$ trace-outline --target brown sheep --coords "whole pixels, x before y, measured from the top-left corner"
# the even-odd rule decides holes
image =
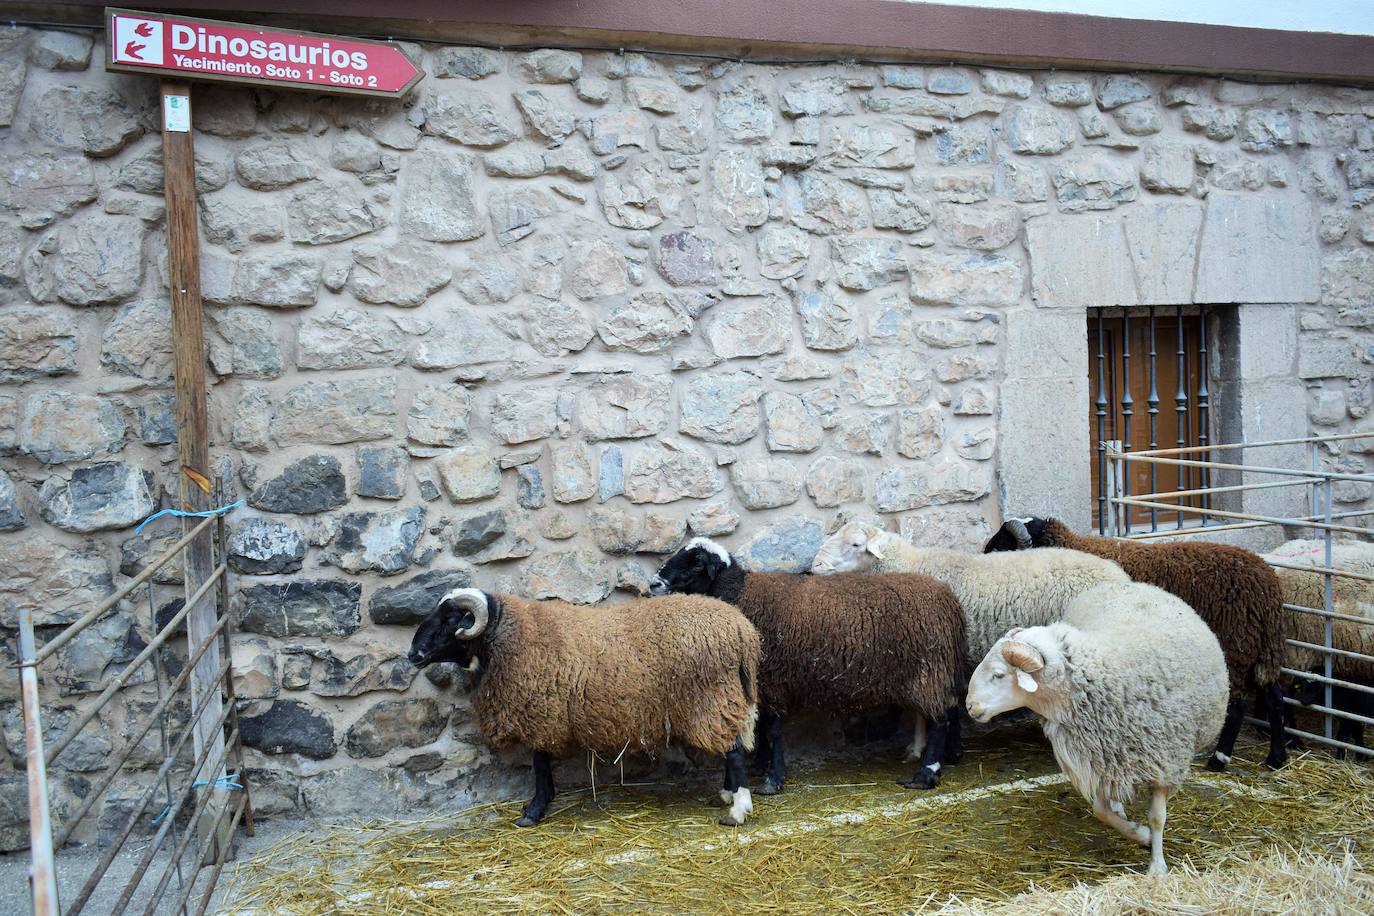
[[[1247,686],[1263,690],[1270,724],[1270,750],[1265,762],[1272,768],[1282,767],[1287,757],[1283,727],[1283,708],[1279,676],[1286,646],[1280,582],[1272,569],[1255,553],[1234,546],[1203,542],[1145,543],[1076,534],[1058,519],[1009,519],[985,545],[984,552],[1042,547],[1059,547],[1082,551],[1117,562],[1133,580],[1161,587],[1185,601],[1208,624],[1222,647],[1227,666],[1230,696],[1226,719],[1208,768],[1218,772],[1226,767],[1244,718]]]
[[[896,705],[918,716],[918,746],[925,722],[931,722],[919,766],[908,788],[930,788],[937,784],[950,726],[957,718],[964,677],[965,633],[963,613],[951,590],[930,578],[914,574],[846,574],[824,577],[744,571],[725,549],[705,538],[695,538],[666,561],[654,581],[654,591],[707,594],[736,605],[758,629],[764,650],[760,670],[761,728],[768,745],[767,777],[761,794],[780,792],[786,775],[780,734],[782,718],[805,709],[846,713],[884,705]]]
[[[752,747],[756,716],[760,643],[757,631],[733,606],[705,597],[675,596],[590,607],[554,601],[535,601],[463,587],[447,594],[416,632],[408,658],[419,668],[435,662],[457,662],[478,675],[472,704],[485,741],[498,751],[523,744],[533,750],[535,794],[517,824],[528,827],[542,819],[553,795],[552,758],[585,749],[615,756],[627,750],[655,752],[675,744],[726,757],[725,799],[732,809],[720,823],[737,827],[753,810],[745,779],[745,750]]]

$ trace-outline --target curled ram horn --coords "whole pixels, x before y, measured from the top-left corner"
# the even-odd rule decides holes
[[[485,593],[478,589],[470,588],[455,589],[444,597],[443,602],[452,601],[460,607],[470,610],[474,616],[474,621],[471,626],[457,630],[454,635],[460,640],[474,639],[485,631],[489,618],[488,602]]]
[[[1004,528],[1013,535],[1016,541],[1018,549],[1029,549],[1033,547],[1032,538],[1026,526],[1026,522],[1020,519],[1011,519],[1004,523]]]
[[[1013,640],[1004,643],[1001,650],[1004,659],[1013,666],[1028,673],[1033,673],[1044,668],[1044,659],[1038,650],[1024,642]]]

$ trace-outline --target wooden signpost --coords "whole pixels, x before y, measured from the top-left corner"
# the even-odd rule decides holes
[[[247,83],[283,88],[399,98],[421,78],[421,72],[395,44],[306,33],[262,29],[255,26],[109,8],[107,12],[107,70],[161,75],[161,103],[169,285],[178,439],[181,466],[193,473],[179,475],[182,509],[199,512],[211,508],[211,495],[193,479],[208,479],[210,467],[204,342],[190,79]],[[195,724],[194,753],[208,760],[223,760],[224,734],[215,724],[220,721],[219,646],[213,643],[196,666],[191,679],[192,708],[205,696],[207,705]],[[214,553],[209,528],[186,547],[184,583],[187,598],[213,575]],[[213,589],[187,614],[189,645],[205,643],[216,624]],[[208,806],[198,829],[206,840],[214,806]]]

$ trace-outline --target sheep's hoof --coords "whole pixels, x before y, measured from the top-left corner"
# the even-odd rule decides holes
[[[726,814],[719,819],[718,822],[721,826],[732,827],[737,827],[742,826],[743,822],[736,819],[733,814]]]
[[[1266,767],[1276,770],[1281,768],[1287,764],[1287,753],[1277,755],[1271,752],[1265,759],[1265,763]]]
[[[899,784],[908,789],[930,789],[936,787],[939,782],[939,777],[938,773],[931,772],[928,768],[923,767],[916,773],[910,781],[900,782]]]
[[[527,815],[523,815],[514,823],[518,827],[525,828],[537,825],[539,823],[539,819],[532,818]]]
[[[1227,762],[1223,761],[1214,753],[1208,760],[1205,765],[1206,769],[1213,772],[1221,772],[1225,770],[1227,766]]]
[[[758,794],[763,795],[773,795],[780,794],[783,790],[782,784],[769,778],[762,785],[758,790]]]
[[[1162,878],[1167,876],[1168,872],[1168,866],[1162,862],[1158,863],[1152,862],[1147,872],[1147,877],[1156,878]]]

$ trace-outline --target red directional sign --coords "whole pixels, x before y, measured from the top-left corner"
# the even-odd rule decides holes
[[[421,72],[396,44],[312,33],[265,29],[250,25],[119,9],[107,9],[107,70],[173,75],[185,78],[249,83],[307,90],[391,97],[402,95],[423,77]]]

